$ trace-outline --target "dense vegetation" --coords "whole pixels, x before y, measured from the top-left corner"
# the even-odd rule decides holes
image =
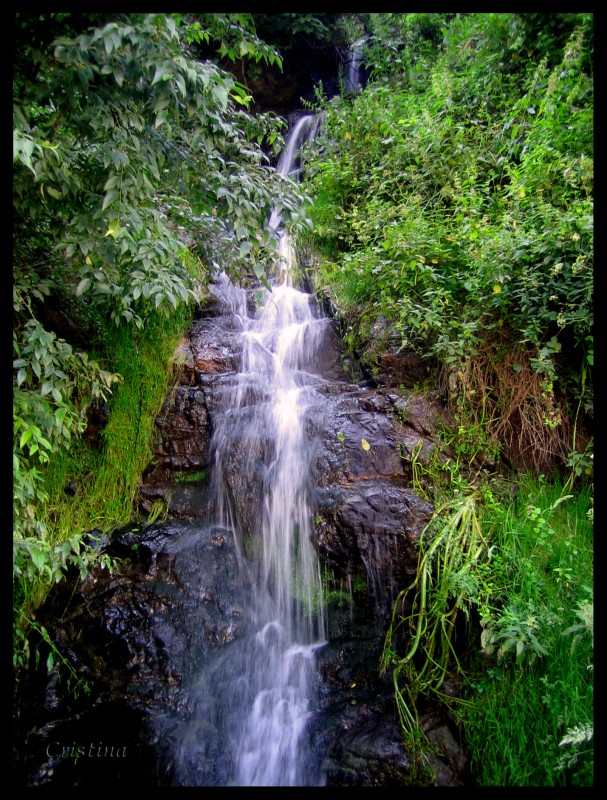
[[[586,423],[592,408],[592,167],[592,80],[588,60],[589,21],[572,19],[558,55],[547,44],[539,53],[534,29],[528,31],[519,15],[486,15],[459,16],[440,32],[446,44],[436,47],[423,27],[410,33],[411,15],[396,15],[390,35],[402,34],[398,49],[373,44],[366,59],[375,77],[360,97],[340,97],[319,105],[327,115],[317,145],[323,157],[310,159],[307,190],[313,197],[314,239],[323,252],[318,284],[327,284],[357,346],[370,366],[385,345],[416,349],[442,367],[444,385],[451,384],[460,404],[486,422],[496,447],[514,465],[542,470],[587,453]]]
[[[456,456],[424,463],[411,455],[415,487],[435,503],[436,512],[421,543],[418,578],[398,597],[382,660],[382,671],[392,674],[405,735],[418,738],[417,711],[431,697],[452,706],[469,748],[473,778],[483,785],[562,785],[592,783],[593,700],[592,415],[593,313],[593,127],[592,18],[583,14],[360,14],[351,39],[367,36],[364,59],[370,79],[363,91],[327,98],[318,86],[315,109],[324,116],[321,131],[307,157],[305,190],[312,198],[313,233],[305,238],[317,292],[330,298],[349,344],[373,373],[385,351],[414,351],[429,367],[428,389],[439,387],[456,420],[456,429],[443,437]],[[457,702],[447,688],[449,675],[462,682]],[[466,624],[465,645],[461,642],[462,618]]]
[[[582,785],[592,783],[593,691],[592,422],[593,302],[593,18],[586,14],[240,14],[17,14],[15,19],[14,112],[13,420],[15,665],[26,666],[33,657],[26,636],[35,605],[71,566],[83,574],[100,556],[82,535],[94,528],[104,531],[132,519],[138,482],[150,455],[154,419],[170,383],[170,357],[217,262],[233,275],[264,281],[275,251],[263,223],[277,206],[312,261],[311,278],[318,293],[329,297],[348,343],[372,373],[385,350],[412,350],[428,361],[430,379],[422,390],[439,386],[458,426],[443,435],[456,458],[411,463],[415,487],[435,503],[436,513],[421,543],[419,576],[396,603],[381,668],[392,675],[405,736],[416,738],[418,707],[431,697],[451,705],[469,751],[473,779],[481,785]],[[328,98],[319,84],[313,109],[324,115],[320,133],[305,163],[304,196],[269,165],[287,124],[274,114],[251,113],[247,79],[281,66],[281,49],[303,39],[353,41],[364,35],[367,84],[362,91]],[[445,677],[459,680],[458,699],[445,691]],[[100,437],[93,436],[94,416],[108,414]],[[241,64],[242,83],[220,65]]]
[[[253,271],[261,280],[275,248],[263,225],[274,206],[295,222],[301,201],[292,183],[276,173],[262,148],[280,147],[284,121],[272,115],[246,113],[250,97],[244,86],[210,60],[196,59],[196,47],[215,47],[217,59],[241,56],[279,66],[281,57],[256,37],[250,15],[205,15],[185,20],[179,15],[128,15],[103,19],[103,15],[17,14],[14,80],[14,230],[13,234],[14,378],[14,575],[21,599],[59,579],[65,568],[74,563],[86,570],[88,551],[82,547],[78,528],[66,539],[54,528],[56,499],[49,497],[49,489],[65,490],[49,473],[63,473],[59,462],[77,439],[82,463],[90,459],[79,438],[87,426],[87,411],[102,409],[116,391],[112,408],[120,406],[118,359],[126,346],[145,371],[144,352],[170,336],[173,344],[185,325],[182,309],[198,300],[216,260],[233,275]],[[145,410],[153,418],[166,390],[167,361],[159,368],[165,379],[123,386],[137,398],[157,388]],[[107,495],[123,494],[129,506],[145,457],[141,453],[132,474],[112,477],[116,485]],[[118,521],[102,503],[83,523],[109,525]]]

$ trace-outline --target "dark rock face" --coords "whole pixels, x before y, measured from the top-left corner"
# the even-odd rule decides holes
[[[47,629],[52,639],[67,657],[78,677],[88,682],[92,693],[74,696],[60,683],[56,669],[47,682],[41,672],[32,675],[17,725],[23,740],[15,759],[16,780],[26,785],[111,786],[117,782],[147,786],[172,784],[172,762],[162,757],[170,746],[172,733],[185,716],[185,691],[202,666],[241,634],[245,621],[246,597],[250,587],[247,571],[241,569],[232,534],[222,529],[190,525],[175,521],[119,532],[106,552],[127,561],[114,576],[98,569],[75,590],[69,585],[60,585],[40,611],[38,619]]]
[[[114,536],[107,552],[128,560],[114,576],[98,571],[79,586],[57,586],[38,618],[79,675],[91,683],[92,694],[75,699],[52,672],[50,681],[37,672],[23,692],[15,772],[20,785],[97,786],[182,786],[175,764],[199,752],[183,742],[204,739],[207,743],[192,767],[202,785],[223,785],[230,775],[217,719],[190,706],[188,688],[220,672],[228,682],[231,650],[245,633],[251,579],[245,542],[235,542],[232,533],[208,523],[215,518],[210,487],[213,463],[212,438],[232,376],[240,367],[240,341],[231,316],[212,304],[206,315],[194,324],[175,355],[181,384],[168,396],[157,421],[158,437],[155,457],[143,479],[140,505],[146,510],[159,498],[167,503],[170,521],[123,530]],[[319,705],[309,726],[312,743],[323,756],[322,770],[331,786],[394,786],[414,783],[411,755],[404,750],[390,678],[380,678],[377,667],[395,594],[412,580],[417,566],[417,542],[434,509],[411,489],[409,461],[414,448],[421,461],[437,453],[436,424],[446,420],[438,401],[409,395],[389,385],[370,389],[351,383],[342,367],[341,346],[331,321],[325,320],[326,335],[315,362],[316,400],[306,411],[305,428],[310,450],[310,482],[314,489],[314,541],[326,579],[328,641],[318,654]],[[223,471],[245,538],[254,537],[258,500],[267,454],[262,436],[255,444],[259,474],[243,474],[244,451],[251,443],[234,439]],[[466,762],[446,722],[438,717],[427,720],[427,730],[439,750],[433,764],[435,785],[458,785]],[[127,748],[128,758],[108,755],[75,757],[62,748],[73,745]]]
[[[338,51],[331,45],[322,46],[317,42],[311,47],[303,43],[291,43],[285,51],[281,48],[283,56],[283,70],[267,68],[259,72],[259,76],[248,76],[246,81],[254,98],[254,108],[258,111],[270,111],[286,116],[302,107],[302,98],[311,103],[315,100],[314,89],[321,81],[328,96],[332,96],[337,90]],[[243,81],[242,65],[226,62],[223,66],[234,73],[238,80]]]
[[[414,574],[416,562],[415,542],[433,509],[409,488],[408,459],[415,448],[421,461],[437,448],[433,435],[438,421],[445,421],[445,414],[436,400],[404,395],[392,388],[369,389],[349,383],[341,364],[341,345],[334,326],[326,319],[323,345],[315,355],[314,371],[322,379],[317,388],[318,400],[307,410],[306,430],[311,450],[311,481],[317,492],[316,543],[327,564],[341,575],[353,570],[365,572],[372,583],[389,587],[391,592]],[[171,516],[197,518],[210,512],[203,479],[188,486],[175,481],[176,473],[210,468],[212,456],[209,446],[215,416],[223,412],[223,397],[241,360],[240,342],[229,315],[220,315],[212,305],[211,315],[195,322],[176,355],[182,385],[168,398],[157,421],[160,436],[155,462],[144,477],[141,495],[144,509],[161,496],[167,501]],[[239,469],[246,454],[261,465],[267,460],[263,439],[255,442],[256,452],[250,453],[251,442],[237,439],[232,443],[224,473],[245,528],[250,531],[255,527],[250,510],[260,493],[261,473],[243,476]],[[243,413],[255,414],[253,405]]]

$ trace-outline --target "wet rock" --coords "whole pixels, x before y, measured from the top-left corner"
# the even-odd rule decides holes
[[[165,402],[156,422],[161,439],[155,451],[159,456],[174,455],[185,456],[199,453],[208,449],[209,439],[208,417],[204,392],[195,387],[179,386],[169,397]]]
[[[443,785],[452,785],[460,781],[458,776],[465,775],[468,765],[468,760],[452,731],[447,723],[442,721],[437,725],[425,731],[428,740],[435,749],[442,757],[441,761],[442,769],[437,771],[437,779],[441,781]]]
[[[23,701],[16,730],[28,747],[21,749],[16,770],[25,785],[41,785],[110,785],[112,780],[132,781],[134,768],[145,764],[148,770],[142,785],[163,785],[160,771],[169,769],[158,757],[163,724],[168,732],[182,705],[184,687],[195,678],[202,666],[242,634],[245,623],[244,610],[250,590],[249,577],[241,569],[232,534],[217,528],[193,527],[177,521],[123,531],[106,549],[110,555],[123,559],[121,569],[112,575],[97,569],[78,588],[60,584],[36,617],[46,628],[52,640],[67,654],[74,674],[88,683],[91,692],[75,695],[59,682],[55,671],[47,679],[42,669],[30,676],[27,699]],[[131,762],[111,760],[107,754],[94,761],[64,756],[63,745],[82,744],[88,749],[91,744],[127,748]],[[107,774],[100,774],[102,760]],[[157,718],[166,721],[157,728]]]
[[[402,743],[402,733],[396,724],[384,716],[367,713],[363,715],[359,714],[350,718],[344,715],[343,729],[336,738],[323,765],[326,772],[328,786],[401,787],[410,781],[410,760],[404,750]]]
[[[342,344],[337,332],[335,325],[329,320],[324,320],[323,323],[325,330],[322,342],[322,346],[316,353],[313,369],[314,373],[328,380],[348,382],[348,374],[344,366],[344,359],[342,351]]]
[[[409,489],[385,482],[367,481],[345,488],[318,489],[317,495],[315,537],[321,558],[334,575],[342,577],[349,574],[363,574],[367,580],[369,591],[388,610],[400,588],[409,583],[417,567],[418,551],[416,546],[420,533],[431,517],[433,507]]]
[[[190,345],[193,355],[195,376],[198,378],[200,374],[217,374],[239,370],[241,354],[241,342],[238,330],[231,329],[231,317],[215,317],[210,319],[203,318],[194,323],[189,333]]]
[[[315,483],[323,486],[350,480],[384,476],[389,479],[403,475],[401,462],[396,445],[397,433],[392,420],[386,413],[366,410],[373,401],[381,402],[380,396],[370,390],[349,389],[344,392],[338,392],[339,386],[333,385],[332,391],[326,392],[321,387],[323,403],[313,407],[309,413],[308,429],[314,448],[313,466]]]
[[[379,357],[377,370],[374,376],[378,384],[388,387],[403,387],[411,389],[422,384],[427,378],[429,373],[427,360],[416,353],[410,352],[385,353]]]
[[[403,424],[422,436],[431,437],[436,436],[439,425],[450,429],[454,424],[453,417],[440,402],[436,392],[430,392],[420,395],[410,392],[388,392],[387,395]]]

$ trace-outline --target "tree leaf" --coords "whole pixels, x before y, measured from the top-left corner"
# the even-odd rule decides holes
[[[115,200],[120,196],[116,190],[111,190],[106,193],[102,206],[102,212]]]
[[[366,451],[370,450],[370,445],[366,439],[362,438],[361,441],[361,445],[362,449]]]
[[[167,108],[169,104],[170,99],[168,94],[161,94],[157,100],[153,108],[154,112],[157,113]]]
[[[44,565],[46,561],[46,554],[42,545],[43,544],[33,543],[29,550],[30,555],[33,562],[37,569],[41,569]]]
[[[76,296],[80,296],[88,289],[92,282],[90,278],[83,278],[79,283],[76,290]]]
[[[111,236],[116,239],[120,231],[120,220],[117,218],[113,218],[110,222],[108,229],[104,237]]]

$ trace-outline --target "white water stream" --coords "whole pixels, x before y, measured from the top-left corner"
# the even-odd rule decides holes
[[[241,476],[264,474],[256,519],[259,529],[251,533],[258,554],[253,564],[255,583],[246,613],[252,621],[249,638],[231,643],[225,673],[230,672],[230,679],[210,680],[215,703],[222,708],[210,711],[209,697],[195,701],[201,715],[214,716],[223,730],[225,758],[233,765],[229,784],[241,786],[279,786],[320,785],[322,780],[317,761],[306,740],[306,727],[315,705],[316,651],[326,642],[320,569],[312,541],[312,511],[309,500],[310,449],[304,430],[305,410],[315,395],[314,386],[318,379],[307,371],[321,345],[326,321],[316,317],[311,297],[294,287],[290,270],[294,258],[290,240],[280,230],[280,216],[273,213],[271,225],[279,236],[277,244],[277,277],[254,314],[247,310],[247,294],[221,275],[213,288],[242,336],[242,365],[224,393],[224,412],[217,417],[213,439],[214,459],[213,478],[220,526],[234,532],[237,549],[242,554],[242,533],[225,470],[235,446],[242,459],[238,466]],[[297,155],[303,141],[315,131],[315,117],[305,116],[295,127],[278,167],[284,175],[294,174]],[[200,728],[190,730],[182,750],[192,760],[192,741],[201,739]],[[191,774],[183,782],[196,783]]]
[[[221,484],[222,465],[234,440],[233,423],[238,425],[238,436],[251,444],[241,469],[252,471],[261,436],[271,454],[267,465],[260,502],[260,558],[258,566],[258,586],[250,611],[254,613],[258,629],[248,646],[246,660],[247,696],[253,699],[251,708],[243,708],[237,731],[232,732],[237,785],[301,785],[306,782],[300,761],[300,743],[309,713],[314,671],[314,652],[324,640],[320,570],[312,543],[311,510],[307,497],[309,468],[308,453],[303,427],[305,408],[314,390],[301,367],[321,344],[324,324],[313,316],[309,296],[289,285],[289,277],[266,293],[263,307],[254,317],[242,316],[243,365],[233,387],[230,408],[215,436],[215,464],[219,493],[226,493],[220,504],[224,515],[220,523],[234,528],[227,488]]]
[[[350,45],[348,54],[347,69],[344,82],[344,87],[346,92],[351,92],[355,91],[360,87],[361,81],[361,68],[362,56],[367,39],[362,37]]]

